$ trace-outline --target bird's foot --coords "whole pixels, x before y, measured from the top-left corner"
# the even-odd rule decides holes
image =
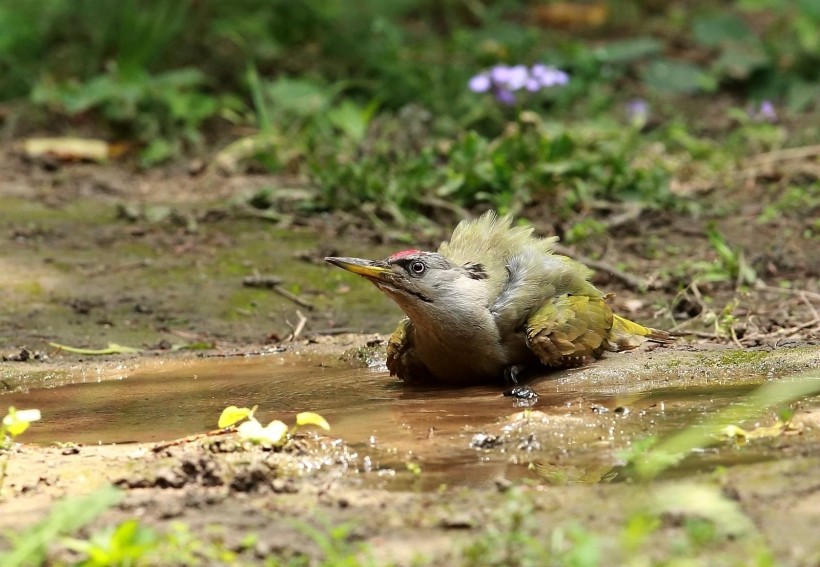
[[[516,386],[511,389],[504,392],[504,396],[515,398],[517,400],[536,402],[538,395],[530,386],[524,386]]]
[[[522,365],[512,365],[504,369],[504,378],[506,385],[514,387],[519,385],[518,376],[525,367]]]
[[[515,398],[517,405],[524,406],[530,406],[536,403],[538,397],[536,392],[529,386],[519,384],[518,376],[524,366],[518,365],[507,367],[504,373],[505,381],[508,386],[512,386],[512,388],[504,392],[504,396]]]

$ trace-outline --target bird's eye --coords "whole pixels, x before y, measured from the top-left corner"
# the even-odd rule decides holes
[[[408,266],[412,274],[418,276],[422,275],[426,271],[426,266],[423,262],[419,261],[414,261]]]

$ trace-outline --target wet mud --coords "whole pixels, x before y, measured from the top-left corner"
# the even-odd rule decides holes
[[[727,439],[696,452],[649,484],[635,482],[623,473],[624,453],[646,437],[666,438],[725,407],[740,404],[763,383],[788,380],[819,380],[820,354],[814,346],[739,353],[727,348],[666,349],[613,355],[585,367],[549,373],[530,382],[539,397],[534,407],[520,408],[496,386],[455,389],[408,388],[382,370],[379,346],[359,357],[344,347],[374,340],[367,336],[342,336],[320,344],[299,343],[272,353],[206,358],[191,354],[101,363],[95,377],[67,372],[60,384],[19,389],[2,397],[17,407],[38,406],[49,419],[33,428],[10,460],[2,527],[8,528],[43,517],[55,497],[87,493],[111,483],[127,493],[126,499],[97,522],[112,523],[137,514],[151,525],[170,530],[181,519],[199,534],[220,525],[218,539],[252,562],[268,554],[322,558],[321,548],[291,523],[293,519],[325,527],[341,522],[353,524],[352,541],[368,543],[368,556],[408,565],[422,557],[425,564],[464,564],[489,529],[510,529],[499,509],[519,508],[540,518],[530,537],[538,538],[583,519],[585,529],[613,538],[614,554],[624,553],[609,526],[627,524],[635,514],[661,510],[666,523],[651,541],[662,550],[685,530],[685,518],[699,515],[671,496],[690,485],[717,502],[729,494],[745,524],[721,519],[727,532],[710,552],[717,557],[748,554],[766,544],[798,562],[814,557],[818,548],[804,539],[807,530],[782,530],[789,503],[798,506],[805,526],[818,519],[816,508],[805,504],[820,495],[813,479],[820,463],[820,398],[798,400],[790,433],[742,444]],[[295,413],[311,409],[324,415],[332,425],[330,433],[300,432],[281,450],[247,446],[230,434],[162,443],[213,429],[220,411],[227,405],[257,405],[261,422],[276,418],[292,424]],[[258,543],[246,550],[241,543],[249,531],[259,535]],[[760,423],[774,422],[773,412],[763,410]],[[776,501],[774,518],[764,502]]]

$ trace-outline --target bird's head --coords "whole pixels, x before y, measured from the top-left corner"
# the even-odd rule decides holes
[[[458,265],[439,253],[421,251],[413,249],[396,253],[381,261],[373,261],[364,259],[331,257],[325,258],[327,262],[366,278],[382,291],[394,300],[411,319],[418,317],[433,316],[452,305],[485,300],[482,283],[487,278],[487,274],[481,264],[473,263]]]

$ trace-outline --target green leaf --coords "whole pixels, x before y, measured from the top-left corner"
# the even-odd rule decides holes
[[[793,30],[799,44],[803,51],[807,53],[816,54],[820,48],[820,15],[816,15],[812,18],[806,14],[796,18],[793,23]]]
[[[800,80],[792,80],[787,90],[787,106],[790,111],[797,113],[804,111],[817,101],[817,85],[812,82]]]
[[[642,77],[647,86],[661,92],[672,94],[683,94],[692,93],[700,90],[711,91],[716,87],[714,80],[710,77],[698,66],[685,62],[666,59],[660,59],[651,62],[643,71]]]
[[[205,76],[203,72],[194,68],[183,68],[178,70],[167,71],[153,76],[149,81],[150,86],[160,91],[169,89],[173,90],[180,89],[193,88],[202,84],[205,80]]]
[[[323,110],[329,102],[330,98],[327,88],[306,80],[290,79],[283,76],[267,86],[266,93],[273,106],[273,110],[291,112],[301,117],[309,117]]]
[[[562,132],[550,141],[549,150],[549,156],[550,160],[557,161],[571,157],[576,148],[576,145],[572,137],[567,132]]]
[[[134,564],[156,544],[158,537],[154,531],[141,525],[137,519],[129,519],[116,526],[109,526],[94,534],[87,540],[69,538],[63,541],[67,547],[87,556],[87,560],[83,565],[87,566],[130,565]]]
[[[44,564],[48,547],[54,544],[58,537],[73,533],[92,521],[103,512],[123,499],[123,493],[114,487],[106,487],[90,494],[60,501],[53,506],[46,518],[23,530],[7,532],[6,536],[10,538],[11,550],[4,553],[2,557],[2,567],[18,567]]]
[[[704,484],[698,484],[690,481],[658,486],[651,491],[651,501],[656,514],[672,514],[678,517],[697,519],[711,523],[721,533],[729,539],[739,538],[742,534],[748,534],[755,531],[754,525],[745,514],[737,502],[729,498],[722,492],[720,487]]]
[[[178,153],[178,146],[171,141],[163,138],[155,138],[149,142],[147,146],[140,152],[140,162],[143,167],[148,167],[162,163],[168,160]]]
[[[655,38],[647,37],[641,37],[619,41],[613,41],[594,50],[594,56],[603,62],[614,63],[628,63],[640,59],[655,55],[661,52],[663,48],[663,43]]]
[[[232,405],[224,409],[221,414],[218,421],[218,428],[222,429],[233,425],[245,419],[252,417],[256,408],[241,408]]]
[[[326,115],[331,124],[350,138],[355,142],[360,142],[365,138],[372,113],[372,107],[362,108],[349,100],[345,100],[344,102],[327,112]]]
[[[781,436],[788,429],[788,423],[779,420],[770,426],[758,426],[751,430],[747,430],[733,424],[728,425],[718,431],[718,435],[743,442],[748,440],[769,438]]]
[[[141,352],[141,349],[120,345],[115,343],[109,343],[107,348],[103,349],[88,349],[73,347],[56,343],[50,342],[49,345],[60,350],[77,354],[88,355],[98,355],[121,354],[137,353]]]
[[[319,414],[312,412],[302,412],[296,415],[296,425],[301,427],[302,426],[312,425],[317,426],[325,430],[330,430],[330,427],[327,421]]]
[[[728,42],[742,42],[755,38],[754,34],[742,19],[732,14],[714,14],[699,17],[695,20],[692,31],[694,39],[702,45],[708,47],[717,47]]]
[[[717,60],[714,65],[714,70],[720,74],[739,80],[747,79],[756,69],[764,67],[770,62],[762,46],[757,42],[745,42],[743,43],[731,43],[726,46]]]
[[[815,371],[805,373],[790,380],[765,383],[743,399],[743,403],[729,406],[706,417],[703,423],[697,426],[691,426],[644,450],[633,454],[632,460],[639,477],[646,479],[653,478],[666,469],[676,464],[695,448],[711,446],[715,441],[715,434],[723,431],[726,427],[751,418],[761,413],[767,408],[789,403],[804,397],[817,395],[820,391],[820,373]]]
[[[749,433],[744,429],[736,425],[731,424],[726,426],[719,430],[719,435],[734,439],[744,440],[748,437]]]
[[[56,95],[65,108],[66,112],[71,115],[75,115],[96,107],[110,100],[116,99],[125,89],[125,85],[121,84],[117,77],[110,75],[100,75],[81,85],[68,84],[63,86],[56,91]]]

